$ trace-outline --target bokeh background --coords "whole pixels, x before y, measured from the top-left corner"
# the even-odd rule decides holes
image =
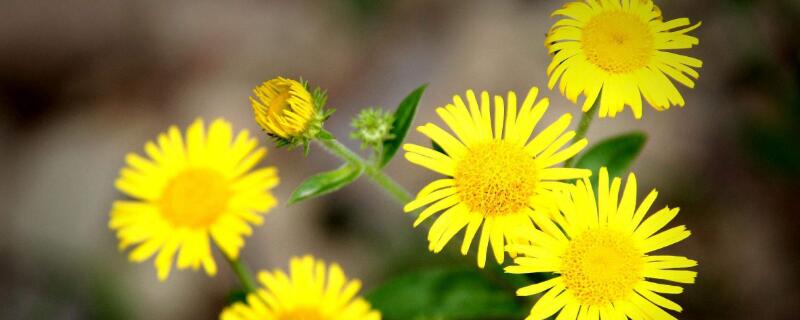
[[[137,265],[128,263],[107,225],[110,202],[122,196],[112,187],[127,151],[140,152],[144,142],[174,123],[184,127],[197,117],[226,117],[237,127],[257,131],[247,100],[252,86],[279,75],[305,78],[329,91],[329,105],[339,110],[325,126],[343,140],[349,135],[351,118],[366,105],[392,108],[412,89],[429,82],[415,125],[435,120],[434,108],[469,88],[497,93],[546,86],[544,33],[555,20],[548,15],[565,1],[422,1],[356,0],[310,1],[111,0],[102,2],[77,0],[47,1],[7,0],[0,2],[0,216],[0,319],[215,319],[236,280],[223,263],[216,279],[197,272],[174,272],[167,282],[158,283],[151,261]],[[796,0],[656,1],[667,18],[687,17],[704,23],[696,32],[701,46],[684,52],[705,61],[695,89],[680,88],[688,106],[659,113],[647,108],[641,122],[626,113],[613,120],[596,121],[588,135],[593,140],[636,129],[649,133],[649,141],[634,168],[641,185],[660,189],[659,207],[668,204],[683,208],[675,223],[688,225],[694,235],[673,249],[700,261],[698,282],[674,299],[685,307],[681,319],[795,319],[800,302],[799,259],[800,97],[800,2]],[[248,241],[242,255],[253,268],[285,267],[289,256],[310,253],[342,264],[350,276],[363,279],[368,292],[396,273],[442,262],[424,250],[425,231],[411,229],[412,217],[364,179],[332,195],[288,207],[283,204],[268,214],[266,221]],[[311,174],[338,166],[338,160],[313,147],[310,155],[271,148],[266,164],[278,166],[282,181],[275,194],[284,201],[299,182]],[[411,191],[419,188],[434,175],[397,157],[387,170]],[[555,92],[544,90],[551,99],[550,120],[567,111],[579,116],[576,107]],[[426,143],[418,133],[410,132],[409,140]],[[356,141],[344,142],[357,149]]]

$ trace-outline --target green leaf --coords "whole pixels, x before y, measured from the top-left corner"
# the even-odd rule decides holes
[[[317,134],[316,138],[319,139],[330,140],[334,139],[334,136],[328,131],[324,129],[320,129],[320,130]]]
[[[446,151],[437,143],[435,141],[431,140],[431,143],[432,149],[441,153],[447,155]]]
[[[390,132],[394,138],[384,141],[383,147],[383,153],[378,165],[381,168],[387,165],[391,160],[400,147],[407,134],[415,115],[419,101],[428,84],[425,84],[412,91],[398,106],[394,114],[394,121]]]
[[[502,284],[492,280],[473,267],[447,267],[445,268],[433,268],[405,274],[390,280],[369,293],[366,297],[373,307],[381,311],[384,320],[431,319],[481,319],[522,319],[528,311],[525,301],[515,297],[513,289],[504,288]]]
[[[608,168],[609,176],[622,176],[630,166],[643,148],[648,137],[642,132],[631,132],[606,139],[589,148],[578,160],[574,167],[590,169],[594,173],[591,178],[592,184],[597,185],[597,175],[599,168],[604,166]]]
[[[338,169],[331,171],[320,173],[309,178],[300,184],[292,193],[288,201],[289,205],[305,200],[323,195],[340,189],[356,180],[364,171],[363,167],[350,164],[346,164]]]
[[[228,306],[232,305],[239,302],[246,303],[247,299],[247,292],[241,289],[235,289],[230,291],[227,295],[225,299],[225,305]]]

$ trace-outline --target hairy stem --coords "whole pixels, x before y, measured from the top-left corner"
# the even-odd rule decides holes
[[[248,293],[255,292],[257,286],[253,276],[248,267],[244,263],[241,259],[231,259],[227,257],[226,258],[232,270],[239,280],[244,290]]]
[[[403,187],[373,164],[369,163],[337,140],[335,139],[317,139],[316,141],[324,148],[334,155],[351,164],[363,167],[367,176],[377,185],[382,188],[397,201],[402,205],[406,204],[413,199],[410,193]]]
[[[579,141],[585,137],[590,126],[596,114],[598,113],[600,101],[600,98],[598,97],[592,106],[588,111],[582,113],[582,116],[574,138],[572,140],[573,143]],[[577,156],[569,159],[565,162],[565,167],[573,167],[577,160]]]

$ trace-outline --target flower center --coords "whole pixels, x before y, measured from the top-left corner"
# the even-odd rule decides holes
[[[288,87],[286,88],[278,88],[281,90],[277,96],[275,96],[269,105],[269,112],[273,114],[280,114],[288,105],[287,101],[290,96],[290,92]]]
[[[202,228],[207,227],[211,224],[227,209],[230,192],[227,180],[218,172],[207,169],[189,169],[179,174],[170,181],[166,187],[160,201],[163,216],[176,227]]]
[[[325,318],[318,310],[306,308],[298,308],[296,309],[279,314],[277,320],[324,320]]]
[[[581,42],[583,51],[589,62],[610,73],[618,74],[630,72],[647,66],[655,50],[653,36],[647,24],[640,18],[633,14],[621,11],[612,11],[599,14],[590,19],[583,29]]]
[[[467,154],[457,163],[454,176],[456,188],[461,201],[473,212],[481,213],[487,216],[501,216],[516,213],[528,205],[530,197],[534,194],[537,179],[536,164],[534,158],[525,152],[521,146],[502,141],[493,141],[471,147]]]
[[[561,275],[567,289],[571,290],[579,301],[586,305],[604,305],[621,299],[631,292],[636,284],[643,279],[642,273],[643,265],[643,254],[635,247],[631,237],[621,232],[604,227],[586,231],[571,240],[569,245],[562,257]]]

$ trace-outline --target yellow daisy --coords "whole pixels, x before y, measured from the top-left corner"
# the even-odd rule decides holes
[[[698,38],[687,34],[701,25],[691,25],[688,17],[665,21],[661,17],[661,11],[649,0],[588,0],[571,2],[552,14],[564,17],[552,26],[545,41],[545,45],[554,57],[547,70],[550,80],[548,85],[551,90],[560,79],[559,89],[564,96],[576,104],[579,95],[584,94],[583,112],[589,111],[598,98],[600,117],[613,117],[628,104],[638,120],[642,115],[642,95],[655,110],[663,111],[673,105],[684,106],[684,100],[670,78],[692,89],[699,73],[694,69],[702,67],[702,60],[674,53],[666,50],[688,49],[699,43]]]
[[[279,77],[265,82],[253,90],[254,97],[250,97],[256,122],[268,133],[281,138],[288,139],[302,135],[312,126],[312,122],[318,117],[313,101],[312,95],[303,84],[295,80]]]
[[[683,308],[666,298],[662,294],[677,294],[683,291],[682,287],[663,282],[694,283],[697,272],[682,269],[696,266],[697,262],[681,256],[649,255],[655,251],[674,244],[690,236],[690,232],[683,225],[659,232],[678,214],[678,208],[665,207],[645,219],[646,215],[658,194],[654,189],[637,208],[637,186],[635,176],[630,173],[620,199],[621,178],[614,178],[610,185],[607,169],[600,170],[597,200],[588,178],[578,182],[560,202],[561,215],[555,215],[555,222],[540,224],[541,230],[529,234],[533,244],[516,244],[508,246],[509,251],[523,255],[515,260],[516,265],[507,267],[506,271],[512,273],[553,272],[557,277],[517,290],[518,295],[527,296],[545,292],[534,306],[528,319],[545,319],[558,312],[558,319],[676,319],[662,308],[680,312]]]
[[[148,141],[144,148],[147,158],[131,152],[126,157],[127,166],[122,169],[115,187],[133,199],[114,201],[109,226],[118,233],[120,250],[136,245],[129,255],[131,262],[142,262],[158,252],[155,262],[159,280],[168,278],[176,253],[178,269],[199,268],[201,264],[208,275],[214,275],[217,269],[209,243],[209,235],[225,255],[235,260],[244,243],[243,236],[252,234],[251,224],[260,225],[264,220],[258,212],[264,212],[275,206],[276,200],[269,191],[279,182],[274,166],[252,170],[266,154],[266,148],[257,147],[257,142],[245,129],[234,137],[230,123],[220,118],[212,122],[206,134],[203,121],[199,119],[190,125],[184,138],[178,128],[173,126],[154,141]]]
[[[380,312],[371,309],[367,301],[356,295],[362,284],[357,280],[347,280],[340,266],[334,263],[326,266],[325,262],[307,255],[301,258],[294,257],[290,261],[290,275],[278,269],[273,272],[261,271],[258,277],[264,287],[248,295],[245,303],[237,303],[225,309],[220,316],[220,320],[261,320],[265,319],[276,320],[381,320]]]
[[[429,205],[414,222],[415,227],[437,212],[444,211],[433,224],[428,235],[431,250],[438,253],[454,235],[466,226],[466,232],[461,248],[462,254],[466,255],[471,242],[481,226],[477,260],[481,268],[485,266],[487,250],[490,243],[497,263],[504,261],[504,245],[534,230],[533,220],[546,219],[547,211],[555,207],[554,193],[570,186],[561,181],[589,176],[590,170],[552,167],[576,155],[588,142],[583,139],[563,149],[575,135],[574,131],[564,132],[571,122],[571,114],[565,114],[529,141],[532,132],[547,109],[549,103],[547,97],[536,102],[538,89],[533,86],[518,110],[515,92],[509,92],[506,102],[499,96],[494,96],[494,120],[490,113],[490,98],[487,92],[481,92],[480,103],[472,90],[466,91],[467,104],[458,95],[454,96],[453,103],[436,109],[437,113],[457,137],[431,123],[418,127],[419,131],[441,146],[446,153],[413,144],[404,144],[406,160],[447,176],[431,183],[421,189],[416,198],[403,208],[407,212]]]

